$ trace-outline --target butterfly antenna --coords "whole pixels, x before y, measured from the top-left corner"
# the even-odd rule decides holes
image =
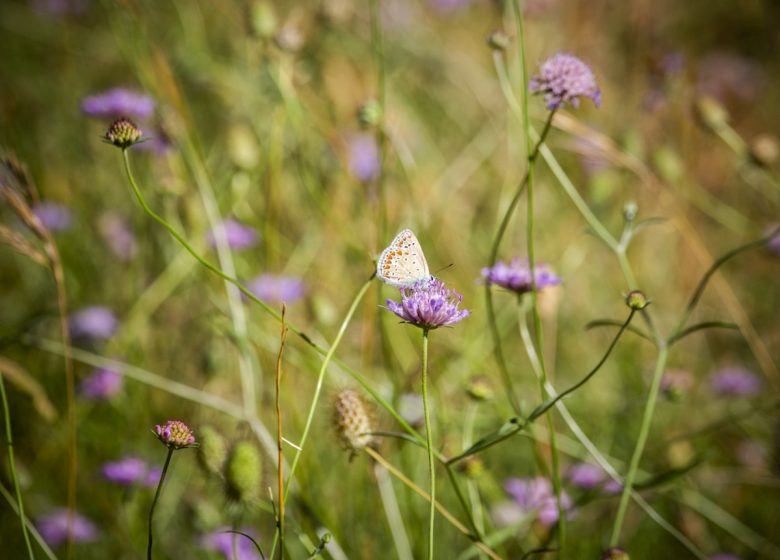
[[[437,275],[441,272],[448,269],[453,267],[455,265],[452,263],[449,264],[435,271],[435,275]]]

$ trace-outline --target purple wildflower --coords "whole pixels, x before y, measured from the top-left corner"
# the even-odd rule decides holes
[[[188,447],[195,446],[196,442],[194,434],[190,428],[183,422],[179,420],[169,420],[164,425],[155,425],[154,432],[159,440],[168,447],[174,449],[180,449]]]
[[[71,335],[75,338],[86,338],[102,340],[110,338],[116,330],[119,324],[117,319],[111,310],[104,306],[91,306],[79,310],[72,314],[70,321]]]
[[[490,513],[492,519],[497,528],[502,528],[519,523],[525,517],[526,513],[515,501],[504,501],[492,507]]]
[[[494,284],[519,294],[531,292],[531,272],[527,262],[516,257],[510,264],[506,264],[502,261],[498,261],[492,268],[482,268],[482,275],[488,284]],[[541,263],[537,263],[534,270],[534,274],[537,291],[544,288],[557,285],[561,283],[560,277],[553,273],[547,265]]]
[[[205,535],[201,539],[201,543],[204,548],[208,550],[217,552],[223,555],[226,560],[259,560],[260,557],[254,544],[247,538],[241,535],[233,533],[229,533],[230,527],[225,526]],[[252,529],[244,528],[240,530],[256,540],[256,534]]]
[[[711,388],[714,393],[721,396],[729,396],[752,395],[758,394],[761,390],[762,384],[760,378],[748,370],[740,367],[728,367],[720,370],[713,375],[711,379]]]
[[[575,108],[579,107],[579,97],[590,97],[598,108],[601,103],[601,94],[591,69],[580,59],[570,54],[560,53],[553,56],[542,63],[539,74],[533,77],[529,83],[529,90],[534,93],[544,93],[547,109],[554,110],[568,102]]]
[[[470,315],[470,310],[460,310],[459,305],[463,298],[457,291],[446,288],[443,282],[435,278],[427,279],[423,280],[408,288],[400,288],[401,299],[400,303],[390,299],[387,300],[387,308],[406,322],[427,330],[453,325]]]
[[[156,487],[158,484],[162,474],[162,469],[159,467],[150,467],[145,478],[143,482],[144,485],[150,487]]]
[[[378,177],[380,170],[380,159],[379,150],[374,137],[368,134],[360,134],[351,138],[348,145],[349,169],[351,175],[356,179],[362,182],[370,182]]]
[[[123,386],[124,380],[121,373],[109,368],[100,368],[95,370],[86,378],[80,383],[79,390],[80,394],[88,399],[99,400],[103,400],[108,399],[118,394],[121,390]]]
[[[113,462],[104,463],[101,469],[102,476],[109,481],[121,485],[128,486],[140,482],[146,483],[149,471],[149,467],[147,463],[139,458],[130,456]]]
[[[540,522],[547,527],[556,523],[559,516],[556,497],[549,480],[542,477],[537,477],[532,479],[523,479],[511,478],[506,481],[504,485],[506,491],[515,501],[525,513],[536,513]],[[566,493],[561,492],[561,502],[564,510],[570,513],[573,506],[571,499]]]
[[[59,508],[37,519],[37,527],[45,541],[51,546],[55,547],[60,545],[67,539],[68,533],[68,524],[69,511],[63,508]],[[95,540],[98,535],[98,530],[94,523],[77,513],[72,513],[72,520],[71,535],[74,542],[90,542]]]
[[[82,100],[81,107],[82,111],[90,117],[101,118],[133,117],[139,119],[146,119],[154,113],[155,107],[154,99],[147,95],[123,88],[114,88],[95,95],[86,97]]]
[[[278,276],[270,274],[262,274],[251,281],[247,284],[247,288],[259,298],[267,302],[283,302],[287,304],[291,304],[304,296],[306,292],[306,286],[301,278],[286,276]]]
[[[572,485],[584,490],[590,490],[598,487],[604,482],[605,474],[602,468],[588,463],[578,463],[569,468],[567,474],[567,478]]]
[[[225,220],[207,233],[207,241],[210,247],[216,247],[217,243],[217,228],[221,228],[223,234],[229,248],[239,251],[251,248],[257,245],[259,238],[255,229],[231,218]]]
[[[103,240],[109,249],[120,261],[127,262],[131,260],[136,255],[138,247],[135,237],[129,223],[124,217],[112,212],[108,212],[100,217],[98,224],[98,230]]]
[[[604,493],[611,495],[620,494],[623,490],[623,484],[613,479],[610,479],[604,484],[603,489]]]
[[[48,202],[41,202],[32,208],[34,214],[45,228],[52,232],[63,231],[69,229],[72,224],[72,216],[70,210],[66,207],[59,204]]]
[[[769,251],[775,255],[780,256],[780,232],[770,239],[767,244]],[[770,234],[779,226],[776,224],[767,229],[766,236]]]

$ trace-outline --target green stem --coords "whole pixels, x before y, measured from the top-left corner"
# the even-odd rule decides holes
[[[623,489],[610,540],[610,547],[617,546],[629,500],[632,494],[634,481],[648,436],[660,387],[660,383],[665,369],[668,353],[668,348],[664,342],[661,347],[658,355],[639,434],[637,440],[633,454],[631,458]]]
[[[422,394],[424,409],[428,463],[430,475],[430,494],[429,529],[428,550],[427,559],[433,560],[434,542],[435,500],[435,468],[429,407],[428,386],[428,341],[429,329],[423,329],[422,371]]]
[[[174,450],[174,448],[169,447],[165,462],[161,474],[154,498],[150,509],[148,527],[147,560],[152,560],[153,534],[153,516],[158,501]]]
[[[25,518],[21,491],[15,467],[15,463],[11,425],[10,410],[8,405],[2,372],[0,372],[0,397],[2,401],[8,451],[8,455],[10,474],[13,481],[17,503],[18,513],[22,528],[22,532],[28,553],[29,558],[33,560],[34,556]]]
[[[374,63],[376,67],[376,74],[377,102],[379,106],[380,117],[375,129],[379,160],[379,173],[376,180],[379,192],[379,225],[378,230],[379,238],[383,239],[386,235],[387,223],[387,195],[385,187],[384,172],[386,145],[385,112],[386,98],[384,52],[379,0],[371,0],[370,4],[371,18],[371,38]]]

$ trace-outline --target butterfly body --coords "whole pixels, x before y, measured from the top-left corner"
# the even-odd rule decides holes
[[[401,288],[410,287],[417,283],[431,278],[427,262],[419,242],[414,233],[407,228],[398,233],[391,243],[381,254],[377,263],[377,277],[387,284]]]

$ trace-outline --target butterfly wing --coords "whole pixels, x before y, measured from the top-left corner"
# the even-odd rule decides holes
[[[407,228],[398,233],[389,246],[383,251],[378,260],[377,267],[377,276],[387,284],[399,287],[407,287],[430,277],[429,268],[420,244],[414,233]]]

